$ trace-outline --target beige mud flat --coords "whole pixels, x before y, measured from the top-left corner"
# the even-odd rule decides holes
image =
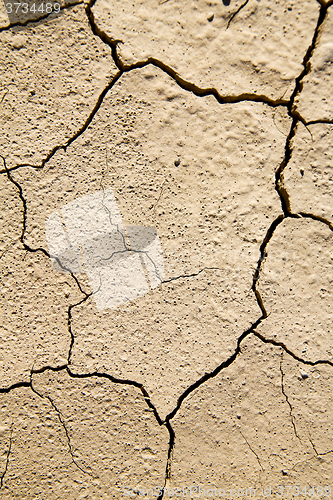
[[[333,261],[332,70],[333,66],[332,1],[205,0],[189,3],[173,0],[139,2],[109,1],[39,4],[0,4],[1,210],[0,262],[1,270],[0,498],[62,500],[126,498],[331,499],[333,486],[332,385]]]

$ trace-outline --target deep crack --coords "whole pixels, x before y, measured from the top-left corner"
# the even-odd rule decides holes
[[[80,283],[79,283],[78,279],[72,271],[64,266],[63,265],[58,257],[50,255],[48,251],[41,247],[35,248],[30,247],[24,240],[26,230],[27,208],[27,203],[25,199],[23,194],[23,190],[21,186],[12,176],[10,171],[7,167],[6,160],[1,154],[0,157],[3,161],[3,162],[8,179],[11,183],[15,185],[19,192],[19,197],[22,202],[23,207],[22,220],[22,231],[19,240],[24,248],[28,252],[34,253],[41,252],[45,256],[50,259],[52,256],[57,262],[57,263],[63,271],[67,271],[71,276],[80,290],[80,292],[86,296],[90,296],[82,288]]]
[[[260,247],[260,256],[257,265],[256,269],[253,276],[252,290],[254,293],[258,304],[262,312],[262,319],[267,318],[267,312],[264,305],[261,295],[257,287],[258,282],[260,277],[260,271],[264,260],[267,256],[266,248],[273,236],[274,232],[278,225],[282,223],[285,218],[285,215],[279,215],[272,223],[270,226]]]
[[[274,339],[268,339],[264,336],[255,330],[253,330],[252,333],[263,342],[269,344],[271,344],[277,347],[281,347],[284,351],[294,359],[297,361],[307,365],[313,366],[320,365],[328,365],[333,367],[333,362],[329,360],[320,360],[312,361],[304,359],[299,356],[295,354],[282,342],[278,341]]]
[[[284,157],[275,175],[275,188],[280,198],[283,211],[286,217],[292,216],[290,205],[289,195],[284,185],[283,172],[292,157],[292,141],[296,133],[299,121],[308,126],[309,123],[304,120],[295,108],[295,99],[303,91],[303,85],[302,80],[310,73],[311,69],[310,61],[317,44],[318,39],[320,35],[321,27],[327,14],[328,6],[321,6],[319,12],[319,16],[312,40],[302,60],[303,69],[299,75],[295,80],[295,86],[287,105],[288,113],[292,120],[290,130],[286,140]]]
[[[259,457],[255,450],[253,449],[246,438],[240,430],[240,432],[243,438],[248,446],[250,450],[254,455],[255,456],[262,471],[264,471],[265,470],[262,465]]]
[[[234,362],[241,351],[240,345],[243,340],[253,332],[255,328],[259,325],[263,318],[260,318],[254,322],[248,330],[244,331],[238,339],[236,348],[233,354],[225,361],[224,361],[213,370],[210,372],[206,373],[198,380],[189,386],[182,394],[178,399],[176,407],[166,416],[166,421],[170,421],[176,414],[181,406],[182,402],[186,399],[187,396],[198,388],[208,380],[217,376],[223,369],[228,367]]]
[[[36,169],[43,169],[50,159],[55,155],[57,151],[62,150],[66,152],[67,148],[79,137],[80,137],[89,126],[100,107],[105,97],[111,88],[113,87],[120,77],[122,73],[117,71],[117,74],[113,77],[100,94],[93,108],[88,117],[82,126],[76,131],[74,135],[69,138],[64,144],[56,145],[41,162],[40,165],[35,165],[27,163],[21,163],[15,166],[8,168],[6,165],[4,170],[0,170],[0,175],[5,173],[8,175],[13,171],[24,167],[28,167]],[[5,162],[4,157],[0,155],[4,162]],[[17,187],[20,186],[16,182]]]

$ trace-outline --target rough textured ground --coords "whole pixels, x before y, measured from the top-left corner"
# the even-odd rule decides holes
[[[7,15],[5,4],[0,4],[0,107],[1,277],[0,494],[3,499],[198,498],[267,498],[330,499],[333,485],[332,398],[333,187],[332,142],[333,1],[200,0],[192,3],[173,0],[137,2],[99,0],[59,4],[59,14]],[[132,299],[111,298],[120,305],[101,307],[101,294],[112,287]],[[142,240],[131,240],[141,227],[150,229]],[[140,290],[124,293],[132,279]],[[163,273],[155,271],[163,255]],[[158,279],[152,282],[152,267]]]

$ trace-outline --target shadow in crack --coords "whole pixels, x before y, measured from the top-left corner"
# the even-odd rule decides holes
[[[1,11],[5,16],[3,20],[7,17],[9,22],[10,27],[15,26],[21,26],[23,27],[34,21],[38,22],[51,16],[54,17],[60,15],[63,9],[82,3],[82,0],[67,0],[66,2],[63,0],[24,0],[23,2],[16,0],[0,0]],[[17,39],[15,42],[14,48],[20,48],[23,46],[23,42]],[[0,32],[4,29],[8,29],[8,26],[4,28],[0,28]]]

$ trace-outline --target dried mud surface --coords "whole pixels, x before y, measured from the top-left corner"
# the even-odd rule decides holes
[[[190,3],[173,0],[137,2],[95,0],[61,4],[59,13],[10,18],[0,3],[0,122],[3,132],[0,142],[0,259],[1,273],[0,496],[5,499],[76,499],[165,498],[330,498],[333,484],[332,399],[333,185],[332,154],[333,1],[200,0]],[[110,269],[122,269],[120,283],[135,278],[141,287],[134,298],[104,304],[104,280]],[[125,241],[141,227],[150,228],[142,245],[128,249]],[[105,234],[110,233],[124,248],[110,254]],[[54,233],[57,243],[50,241],[50,220],[60,220]],[[85,252],[100,266],[94,276]],[[149,265],[145,244],[156,250]],[[129,252],[126,262],[116,255]],[[106,286],[120,288],[110,278]]]

